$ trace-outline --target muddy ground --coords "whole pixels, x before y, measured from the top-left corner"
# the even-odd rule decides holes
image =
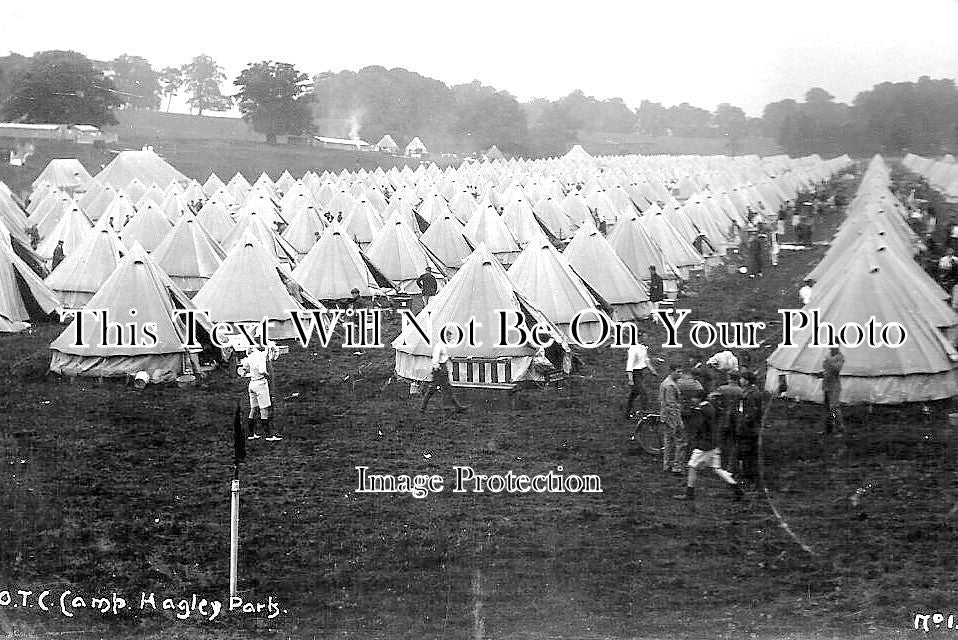
[[[120,593],[134,610],[113,615],[78,609],[72,619],[55,610],[0,606],[0,631],[5,637],[274,638],[885,638],[908,634],[916,611],[951,613],[958,601],[955,502],[955,431],[947,425],[946,407],[849,410],[847,453],[822,443],[820,407],[775,401],[764,437],[768,496],[750,487],[746,501],[735,504],[716,477],[701,478],[697,511],[673,499],[684,484],[629,441],[630,425],[624,419],[624,352],[611,349],[580,351],[584,370],[561,390],[524,392],[515,406],[499,391],[459,391],[470,411],[453,415],[435,405],[423,416],[407,386],[391,380],[392,351],[294,348],[276,364],[279,397],[277,423],[286,439],[278,443],[254,442],[242,471],[240,590],[245,599],[279,601],[280,615],[222,614],[212,622],[137,609],[141,591],[172,598],[227,598],[232,415],[236,401],[245,401],[245,384],[218,374],[190,390],[158,385],[138,393],[115,382],[62,384],[47,376],[48,344],[62,328],[48,323],[21,335],[0,337],[4,365],[0,445],[0,583],[6,588],[89,596]],[[600,475],[603,494],[510,495],[438,494],[425,498],[356,494],[356,464],[387,473],[437,473],[450,479],[455,464],[468,464],[486,473],[542,473],[555,469]],[[775,320],[777,309],[794,307],[801,278],[825,251],[820,247],[804,252],[782,252],[780,266],[760,279],[723,272],[695,285],[678,306],[692,309],[693,320]],[[816,232],[826,239],[839,221],[835,213]],[[773,504],[807,552],[780,526]],[[773,345],[779,336],[774,326],[764,334]],[[759,362],[772,350],[769,344],[753,356]],[[848,498],[862,488],[859,508]],[[688,349],[664,356],[685,359]]]

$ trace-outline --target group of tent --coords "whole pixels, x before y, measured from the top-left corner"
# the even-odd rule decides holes
[[[210,311],[211,321],[233,323],[271,319],[274,337],[291,337],[289,311],[314,308],[349,297],[355,288],[362,297],[419,293],[417,280],[429,267],[444,286],[430,304],[458,317],[482,300],[511,300],[504,308],[526,309],[529,317],[543,317],[568,339],[571,319],[585,309],[604,310],[615,319],[627,321],[649,316],[649,267],[654,265],[674,298],[679,281],[717,261],[737,243],[736,232],[749,215],[776,215],[780,206],[846,166],[849,159],[728,157],[592,157],[578,146],[563,158],[485,162],[441,170],[434,165],[398,169],[280,176],[275,182],[263,173],[253,184],[238,173],[225,183],[213,173],[203,184],[189,179],[150,150],[123,152],[93,178],[71,161],[55,160],[36,181],[25,212],[5,190],[0,189],[0,220],[23,248],[31,225],[41,237],[33,256],[46,265],[61,240],[67,257],[46,279],[45,287],[60,309],[111,309],[110,320],[118,324],[150,318],[142,309],[164,316],[165,338],[147,350],[128,347],[72,346],[73,325],[53,345],[52,370],[69,375],[117,375],[130,369],[176,371],[173,362],[188,363],[191,351],[172,339],[186,331],[176,311],[194,307]],[[581,337],[594,337],[598,321],[580,326]],[[21,323],[28,318],[17,310],[11,314]],[[150,362],[126,359],[150,355]]]
[[[958,202],[958,163],[952,154],[945,155],[940,161],[932,158],[926,158],[909,153],[903,159],[903,164],[907,169],[924,177],[930,186],[939,191],[946,200],[953,202]]]
[[[841,373],[841,402],[851,404],[894,404],[945,399],[958,395],[958,353],[953,346],[958,338],[958,315],[948,302],[950,297],[915,261],[919,240],[906,222],[908,211],[890,190],[891,180],[888,167],[879,155],[872,158],[857,193],[821,262],[806,277],[814,281],[810,303],[802,310],[809,315],[817,308],[822,322],[839,328],[850,322],[865,327],[872,318],[880,324],[898,323],[905,331],[905,340],[900,346],[860,344],[841,348],[846,361]],[[830,348],[823,344],[828,332],[821,331],[816,347],[812,325],[795,332],[794,346],[780,345],[767,360],[766,390],[777,393],[782,375],[786,378],[786,397],[822,403],[822,364]],[[906,159],[908,167],[919,167],[919,162]]]

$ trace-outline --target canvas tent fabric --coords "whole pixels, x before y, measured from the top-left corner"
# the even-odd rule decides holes
[[[153,260],[173,281],[180,289],[189,295],[200,290],[218,269],[226,257],[225,253],[197,219],[190,213],[180,218],[164,239],[152,253]]]
[[[109,229],[102,229],[93,233],[76,251],[66,256],[62,263],[45,279],[45,283],[60,299],[64,308],[75,309],[83,307],[96,293],[117,267],[126,250],[116,233]]]
[[[192,300],[198,308],[208,311],[213,321],[233,324],[256,323],[268,320],[268,337],[272,339],[289,339],[297,335],[292,319],[292,314],[304,310],[304,305],[293,298],[286,284],[287,279],[293,277],[266,247],[251,233],[246,233],[230,250],[223,263]],[[316,308],[322,308],[317,304],[312,304]]]
[[[647,284],[651,279],[650,266],[654,266],[658,275],[663,278],[663,287],[666,297],[673,300],[678,297],[678,272],[667,260],[665,256],[645,229],[640,223],[637,214],[623,219],[617,224],[608,238],[610,246],[629,268],[635,276]]]
[[[427,381],[432,379],[432,344],[439,339],[440,328],[451,322],[466,327],[471,320],[475,326],[475,343],[448,346],[449,356],[454,359],[493,359],[508,363],[511,380],[517,382],[525,380],[543,380],[542,370],[535,365],[537,348],[528,342],[512,346],[499,346],[500,309],[510,319],[521,313],[528,322],[539,322],[554,340],[558,351],[551,364],[567,374],[572,366],[569,345],[560,331],[529,300],[519,293],[501,265],[484,244],[480,244],[461,268],[416,317],[419,326],[428,327],[429,341],[424,340],[411,324],[391,344],[395,350],[397,375],[410,380]]]
[[[613,309],[612,319],[618,321],[630,321],[649,317],[652,312],[653,306],[649,299],[648,289],[629,269],[627,265],[618,257],[608,242],[591,222],[587,222],[579,230],[564,251],[563,255],[576,274],[592,287]]]
[[[312,295],[319,300],[337,300],[350,298],[352,289],[357,289],[361,297],[367,298],[395,293],[394,286],[360,250],[338,223],[333,222],[326,229],[323,234],[293,271],[293,277]]]
[[[539,240],[528,245],[507,272],[517,289],[569,338],[584,342],[591,342],[599,337],[602,326],[595,312],[601,311],[599,303],[565,259],[542,235]],[[590,310],[594,313],[584,314],[580,319],[577,335],[573,335],[572,323],[578,314]]]
[[[135,178],[145,185],[155,183],[162,186],[175,182],[185,185],[189,183],[189,179],[151,150],[146,149],[137,151],[122,151],[101,171],[95,176],[96,180],[105,185],[109,185],[118,190],[125,188]]]
[[[126,246],[131,246],[135,243],[140,243],[147,252],[155,250],[171,230],[173,225],[160,209],[159,206],[149,203],[146,207],[140,208],[121,230],[120,236]]]
[[[0,242],[0,333],[20,332],[30,326],[30,308],[37,309],[43,313],[49,314],[60,307],[59,298],[22,259],[16,255],[10,242]]]
[[[43,183],[48,183],[60,189],[67,191],[83,190],[93,178],[76,158],[68,158],[66,159],[52,159],[33,183],[34,188]]]
[[[885,346],[874,348],[864,344],[843,350],[846,360],[841,376],[842,386],[841,402],[851,404],[896,404],[949,398],[958,395],[958,374],[955,369],[958,354],[940,332],[921,313],[894,296],[888,279],[879,267],[865,271],[859,270],[847,276],[841,286],[837,286],[816,302],[823,320],[839,327],[851,321],[865,326],[872,316],[880,323],[900,322],[909,335],[898,349]],[[813,330],[809,327],[796,332],[795,347],[779,346],[769,358],[766,379],[766,389],[777,392],[780,374],[786,376],[788,388],[786,397],[823,403],[821,380],[822,362],[828,351],[826,347],[812,345]]]
[[[107,280],[87,304],[87,308],[106,311],[109,326],[102,327],[102,316],[85,314],[80,328],[75,317],[63,332],[50,345],[52,353],[50,371],[67,376],[124,377],[142,371],[147,372],[153,381],[170,381],[193,367],[195,354],[203,348],[188,345],[188,330],[184,317],[177,314],[177,310],[196,309],[190,301],[154,263],[142,247],[136,243]],[[114,325],[123,326],[133,325],[138,328],[137,335],[120,337]],[[213,326],[199,313],[196,318],[201,334],[210,330]],[[151,325],[154,338],[149,339],[146,329]],[[105,330],[108,339],[103,342],[101,334]]]
[[[390,281],[394,283],[398,291],[415,294],[421,292],[417,280],[430,266],[441,288],[447,279],[445,268],[440,259],[421,243],[397,213],[390,218],[374,241],[369,245],[366,254]]]
[[[521,250],[514,236],[493,206],[489,204],[484,207],[480,207],[466,224],[464,229],[467,238],[475,245],[482,243],[506,266],[513,263]]]
[[[449,270],[458,269],[472,253],[473,247],[464,234],[464,229],[462,224],[453,214],[449,213],[439,218],[434,220],[420,238],[421,243],[435,254]]]
[[[37,254],[44,260],[51,260],[58,244],[62,239],[65,256],[73,253],[92,234],[92,225],[90,221],[79,209],[71,207],[60,219],[50,234],[39,243],[36,250]]]

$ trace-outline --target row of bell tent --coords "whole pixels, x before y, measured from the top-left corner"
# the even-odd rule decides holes
[[[583,309],[603,309],[622,321],[647,317],[651,309],[647,287],[651,264],[673,285],[707,264],[718,252],[698,253],[689,237],[712,233],[715,247],[731,246],[734,239],[720,230],[742,221],[739,207],[710,209],[691,197],[667,215],[657,203],[631,195],[628,202],[593,208],[581,194],[590,189],[596,194],[662,181],[661,190],[710,192],[737,180],[777,184],[778,196],[752,200],[747,209],[768,210],[847,166],[849,159],[726,158],[650,159],[639,157],[593,158],[580,149],[550,161],[505,161],[442,171],[435,167],[305,176],[296,181],[286,172],[274,183],[264,175],[246,190],[241,175],[224,184],[212,175],[203,186],[191,181],[150,151],[121,153],[107,168],[71,194],[39,178],[26,211],[0,189],[0,212],[21,249],[34,217],[46,233],[34,253],[39,263],[47,262],[48,238],[71,239],[70,251],[43,284],[46,307],[108,309],[113,323],[132,322],[128,311],[135,307],[140,322],[157,313],[163,330],[149,350],[69,346],[73,325],[53,344],[52,370],[69,375],[114,375],[143,370],[175,374],[197,356],[185,344],[180,310],[198,307],[211,310],[211,321],[233,323],[272,318],[274,336],[290,338],[289,312],[348,297],[355,287],[363,297],[417,292],[416,280],[429,266],[444,286],[431,304],[447,301],[457,289],[479,299],[511,300],[530,317],[542,316],[567,338],[570,319]],[[338,199],[360,205],[346,215],[374,222],[382,217],[377,207],[394,208],[365,247],[348,224],[319,203]],[[571,197],[586,200],[580,219],[569,225],[570,239],[557,242],[548,202]],[[112,201],[95,222],[82,211],[110,189]],[[285,235],[302,227],[313,232],[312,242],[294,246]],[[470,215],[458,214],[451,206],[456,199],[476,205]],[[164,199],[177,203],[171,216],[157,199],[165,181]],[[417,367],[401,365],[410,358],[397,351],[397,369],[414,374]],[[149,185],[130,208],[116,202],[123,196],[129,204],[139,192],[139,185]],[[68,197],[55,224],[44,223]],[[597,328],[586,323],[584,335],[593,335]],[[469,304],[452,296],[454,304],[469,309]],[[516,373],[532,370],[517,361]],[[313,199],[305,208],[289,203]],[[497,243],[504,236],[514,243]]]

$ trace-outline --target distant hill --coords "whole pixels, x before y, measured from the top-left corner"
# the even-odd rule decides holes
[[[647,136],[636,134],[610,133],[580,131],[578,135],[579,141],[585,150],[594,155],[647,154],[690,155],[736,155],[755,154],[761,156],[777,155],[785,152],[772,138],[746,138],[732,141],[719,137],[699,138],[664,136]]]
[[[114,113],[119,124],[104,129],[119,135],[121,144],[128,140],[150,140],[154,142],[165,140],[209,140],[265,142],[264,136],[253,132],[243,119],[147,111],[120,110]]]

